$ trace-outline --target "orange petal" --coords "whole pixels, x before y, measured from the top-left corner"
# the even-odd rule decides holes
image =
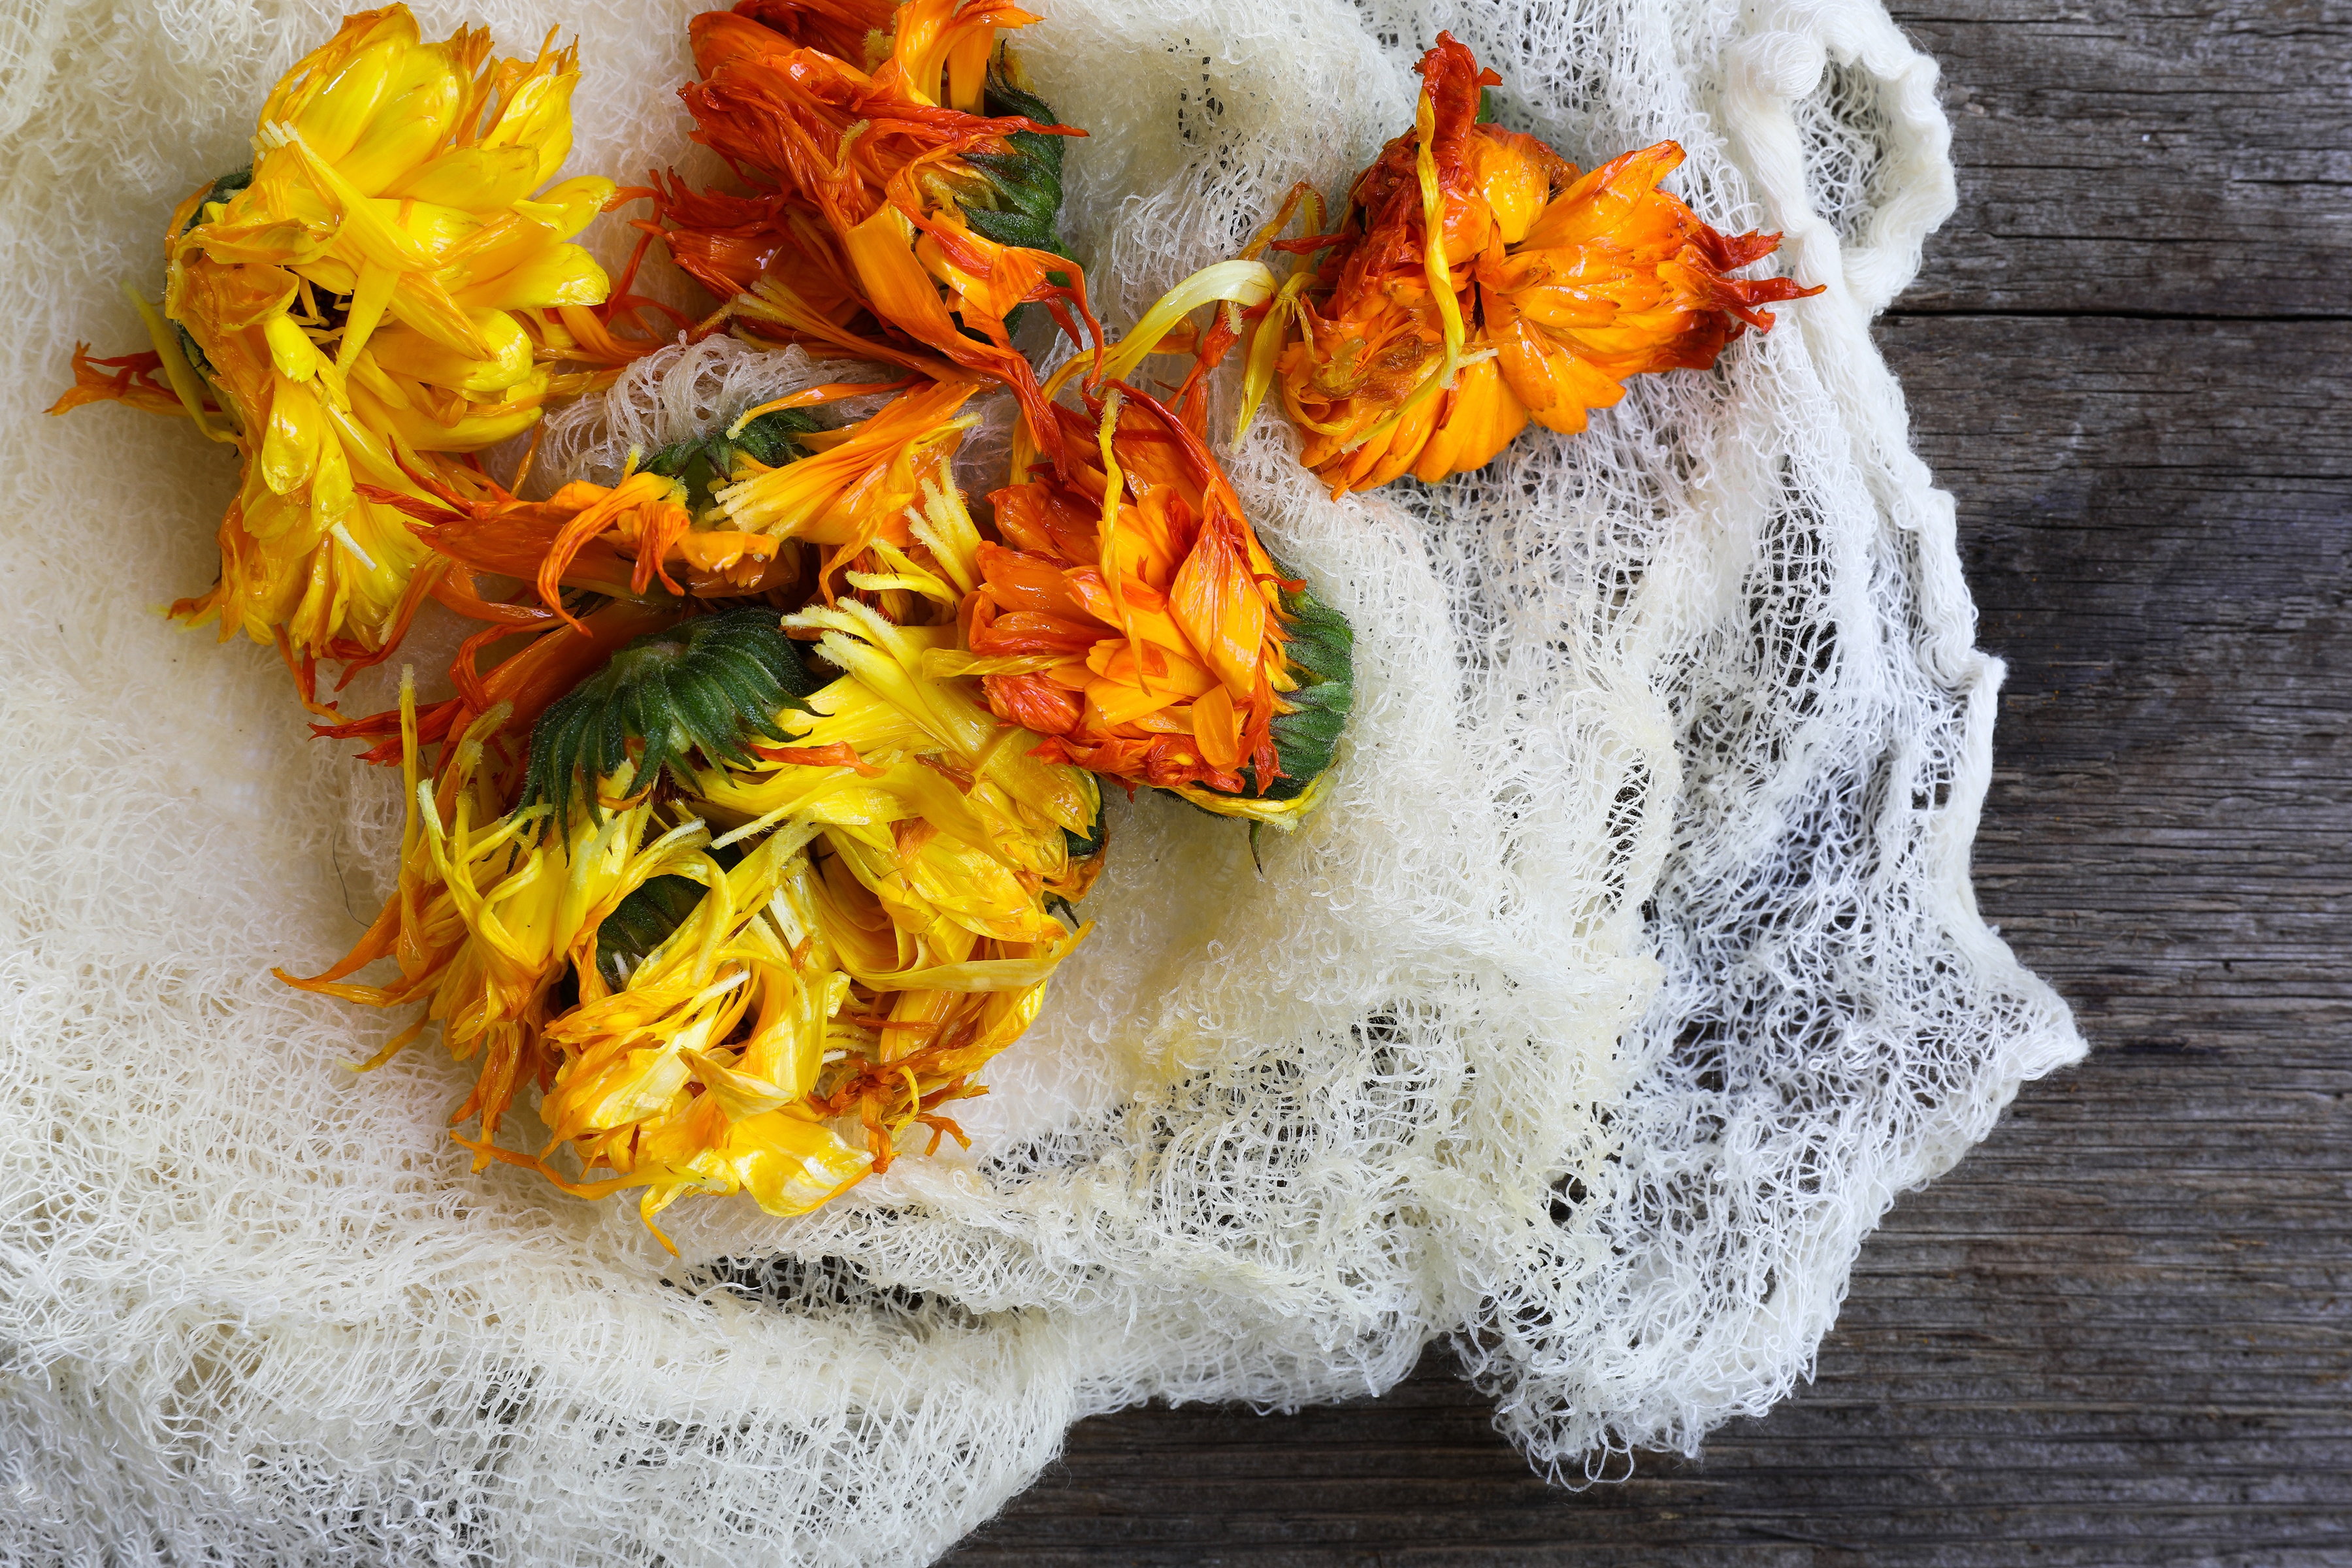
[[[1573,350],[1526,320],[1510,296],[1493,290],[1482,290],[1488,334],[1497,352],[1496,367],[1510,390],[1535,421],[1556,431],[1573,432],[1585,428],[1587,408],[1612,406],[1624,395],[1622,384],[1579,357]]]
[[[697,15],[688,24],[690,47],[699,74],[707,79],[730,65],[758,61],[792,53],[797,46],[790,39],[754,20],[731,12],[715,11]]]
[[[1066,269],[1067,262],[1038,250],[1005,246],[949,221],[945,215],[916,244],[916,255],[929,273],[961,297],[968,321],[974,313],[999,321],[1042,283],[1048,270]]]
[[[870,217],[850,228],[843,237],[847,257],[877,315],[935,347],[952,346],[961,336],[933,280],[914,252],[914,226],[897,207],[886,205]]]
[[[1192,732],[1203,759],[1217,768],[1229,771],[1238,766],[1242,760],[1240,719],[1226,687],[1219,686],[1196,700],[1190,708]]]
[[[1528,424],[1528,409],[1506,384],[1494,360],[1486,360],[1463,368],[1453,389],[1441,396],[1434,429],[1413,463],[1412,472],[1424,482],[1433,482],[1452,473],[1475,470],[1489,461]]]
[[[1684,151],[1671,141],[1626,153],[1587,174],[1546,207],[1523,238],[1529,248],[1568,247],[1606,238],[1625,246],[1637,238],[1645,216],[1650,226],[1672,216],[1664,213],[1643,214],[1644,201],[1660,181],[1684,161]]]
[[[1206,664],[1231,690],[1245,695],[1255,688],[1265,633],[1266,605],[1246,567],[1247,557],[1238,521],[1219,506],[1203,520],[1195,545],[1178,571],[1170,594],[1170,615],[1200,651]]]
[[[1577,171],[1538,139],[1490,124],[1475,124],[1465,141],[1464,151],[1474,188],[1491,212],[1497,237],[1507,246],[1519,243],[1548,203],[1555,185],[1566,186],[1577,178]]]

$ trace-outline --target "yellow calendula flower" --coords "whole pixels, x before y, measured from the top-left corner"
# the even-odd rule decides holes
[[[292,984],[376,1005],[423,1002],[425,1014],[384,1056],[437,1018],[454,1055],[483,1058],[479,1081],[457,1120],[480,1119],[476,1156],[533,1167],[583,1196],[636,1187],[647,1222],[686,1192],[748,1192],[772,1214],[804,1213],[896,1158],[903,1140],[962,1135],[942,1108],[981,1091],[970,1078],[1034,1019],[1051,971],[1079,939],[1046,905],[1082,894],[1100,863],[1099,796],[1089,776],[1028,755],[1035,738],[1007,730],[923,666],[954,628],[896,628],[866,605],[852,604],[793,618],[845,675],[820,688],[768,609],[740,608],[640,637],[539,717],[520,780],[496,768],[488,745],[510,717],[496,707],[477,720],[433,783],[423,776],[414,694],[403,692],[403,753],[411,809],[399,889],[361,945],[326,974]],[[501,1146],[496,1134],[516,1095],[535,1083],[551,1141],[535,1153]],[[384,985],[352,984],[346,977],[388,956],[402,974]],[[577,1175],[547,1163],[568,1145]]]
[[[76,360],[77,385],[54,410],[107,398],[152,408],[158,373],[188,418],[244,457],[243,479],[220,528],[221,581],[210,593],[173,606],[188,621],[210,618],[307,658],[361,656],[381,648],[424,549],[396,508],[365,492],[423,496],[415,474],[463,490],[481,482],[458,458],[528,428],[550,396],[587,381],[556,374],[554,362],[575,356],[611,282],[585,249],[569,242],[615,195],[612,181],[588,176],[550,184],[570,151],[576,49],[545,47],[534,59],[493,58],[487,31],[467,29],[426,44],[406,7],[357,14],[278,83],[259,112],[251,166],[212,182],[180,204],[165,240],[166,286],[161,311],[141,301],[153,342],[151,363]]]

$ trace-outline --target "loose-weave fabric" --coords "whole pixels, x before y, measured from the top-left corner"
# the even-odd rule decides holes
[[[1065,229],[1114,331],[1175,280],[1240,245],[1300,178],[1333,193],[1412,116],[1414,58],[1446,26],[1505,76],[1496,111],[1582,165],[1671,136],[1690,153],[1675,187],[1717,227],[1785,229],[1782,264],[1827,289],[1708,372],[1646,377],[1574,437],[1533,431],[1477,475],[1329,501],[1275,415],[1223,456],[1269,549],[1357,627],[1356,710],[1328,801],[1297,836],[1260,839],[1163,796],[1113,803],[1111,862],[1039,1023],[959,1113],[974,1148],[908,1160],[817,1215],[780,1222],[737,1200],[678,1204],[668,1258],[623,1204],[587,1205],[503,1166],[476,1174],[444,1130],[467,1073],[428,1043],[355,1079],[394,1023],[275,983],[340,954],[386,888],[399,807],[394,781],[312,740],[275,652],[172,626],[157,606],[207,585],[234,458],[183,425],[107,407],[42,420],[77,337],[124,353],[143,341],[118,279],[155,294],[167,213],[196,184],[240,164],[267,87],[337,21],[322,5],[31,0],[0,20],[0,216],[13,600],[5,648],[5,1017],[0,1072],[0,1556],[35,1562],[922,1563],[982,1520],[1049,1462],[1071,1420],[1151,1397],[1292,1404],[1381,1390],[1450,1336],[1531,1460],[1572,1478],[1769,1405],[1809,1366],[1862,1240],[1897,1193],[1949,1167],[2025,1079],[2080,1053],[2063,1007],[1981,923],[1967,858],[1988,776],[1997,663],[1976,652],[1949,503],[1908,449],[1901,396],[1867,335],[1952,201],[1934,72],[1874,5],[1587,0],[1524,7],[1272,0],[1056,0],[1016,41],[1045,99],[1091,134],[1069,152]],[[677,102],[689,7],[603,0],[558,11],[504,1],[419,13],[428,35],[478,19],[512,52],[560,23],[583,45],[573,172],[714,171]],[[643,380],[632,412],[575,413],[545,455],[583,475],[671,416]],[[404,656],[429,677],[456,635],[436,626]],[[344,694],[350,713],[387,703],[389,668]],[[616,262],[633,237],[612,219],[589,236]],[[986,485],[987,425],[959,471]]]

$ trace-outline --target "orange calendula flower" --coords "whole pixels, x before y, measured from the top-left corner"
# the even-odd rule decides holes
[[[76,354],[76,384],[53,412],[104,398],[186,416],[244,457],[244,478],[220,529],[222,580],[211,593],[173,606],[187,620],[219,616],[224,637],[239,628],[306,657],[360,657],[384,647],[425,548],[383,494],[424,496],[418,475],[463,491],[480,481],[459,458],[521,432],[566,383],[551,364],[580,351],[565,313],[583,331],[609,333],[593,310],[611,291],[604,270],[571,238],[615,195],[612,181],[589,176],[549,184],[570,152],[576,50],[543,47],[535,59],[497,59],[479,28],[426,44],[406,7],[357,14],[278,83],[261,109],[250,167],[210,183],[179,205],[165,239],[166,289],[161,311],[141,300],[152,353],[110,362]]]
[[[1086,773],[1037,761],[1021,738],[922,669],[953,628],[896,628],[862,605],[801,616],[842,677],[824,685],[810,676],[770,609],[743,607],[640,637],[537,719],[526,769],[499,768],[491,746],[509,717],[495,708],[474,721],[436,784],[423,777],[414,690],[404,686],[400,722],[410,813],[398,889],[359,947],[323,975],[290,984],[373,1005],[424,1005],[424,1016],[377,1057],[380,1063],[436,1019],[454,1055],[483,1063],[458,1121],[479,1119],[476,1160],[528,1165],[583,1196],[636,1187],[646,1222],[685,1193],[745,1191],[772,1214],[802,1214],[891,1163],[908,1139],[964,1138],[944,1108],[982,1091],[971,1078],[1034,1019],[1052,970],[1086,933],[1054,918],[1045,900],[1080,896],[1100,863],[1100,795]],[[536,1086],[550,1142],[534,1153],[497,1142],[515,1097]],[[399,978],[372,986],[347,978],[381,957],[397,962]],[[547,1163],[568,1145],[575,1174]]]
[[[1478,121],[1483,89],[1501,79],[1444,33],[1418,67],[1423,80],[1413,132],[1394,139],[1350,186],[1348,213],[1337,232],[1274,247],[1323,256],[1317,268],[1297,271],[1269,307],[1252,348],[1244,404],[1252,411],[1272,385],[1304,437],[1302,461],[1339,493],[1375,488],[1408,472],[1426,481],[1484,466],[1532,420],[1556,431],[1582,430],[1589,409],[1616,404],[1629,375],[1678,367],[1706,369],[1747,326],[1769,331],[1773,317],[1760,306],[1819,293],[1784,279],[1738,280],[1727,274],[1771,253],[1779,235],[1724,236],[1657,185],[1684,158],[1677,144],[1664,142],[1583,174],[1534,138]],[[1301,192],[1276,223],[1286,224]]]
[[[982,384],[969,379],[915,384],[827,384],[748,409],[728,427],[644,455],[614,487],[575,479],[543,501],[525,500],[483,480],[473,496],[446,489],[429,502],[387,494],[384,499],[426,526],[421,535],[429,548],[467,568],[519,577],[534,584],[549,610],[570,622],[562,599],[566,587],[609,596],[724,598],[767,595],[797,583],[804,563],[793,542],[826,547],[815,584],[829,599],[839,585],[888,592],[939,583],[919,559],[926,510],[945,503],[954,447],[974,420],[958,412]],[[838,428],[820,428],[808,410],[852,397],[896,391],[874,415]]]
[[[977,553],[978,584],[961,608],[966,649],[959,673],[977,675],[992,711],[1045,738],[1037,752],[1123,782],[1169,789],[1209,811],[1291,827],[1318,800],[1352,698],[1352,631],[1275,566],[1202,437],[1198,369],[1170,405],[1119,379],[1172,333],[1192,342],[1201,370],[1235,339],[1224,313],[1271,292],[1271,277],[1254,262],[1232,262],[1196,274],[1158,304],[1080,388],[1084,411],[1051,403],[1067,456],[1059,466],[1026,460],[1046,444],[1024,426],[1012,470],[1032,476],[992,496],[997,539]],[[1204,302],[1220,310],[1206,331],[1190,331],[1185,313]],[[1090,362],[1083,356],[1056,374],[1054,390]]]
[[[995,31],[1036,20],[1005,0],[908,0],[903,5],[756,0],[732,12],[697,16],[690,32],[701,80],[681,90],[701,142],[727,158],[749,194],[694,193],[674,181],[658,196],[666,239],[680,266],[730,302],[729,312],[747,330],[771,339],[900,364],[933,376],[958,367],[1003,381],[1042,415],[1034,371],[1010,342],[1007,319],[1022,303],[1075,299],[1075,271],[1058,253],[1061,137],[1084,133],[1053,123],[1050,110],[1020,85],[1018,68],[995,46]]]

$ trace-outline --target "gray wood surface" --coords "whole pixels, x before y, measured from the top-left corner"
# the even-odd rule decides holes
[[[2027,1089],[1994,1136],[1940,1184],[1905,1199],[1864,1251],[1816,1382],[1769,1415],[1720,1431],[1698,1462],[1647,1458],[1629,1483],[1568,1494],[1530,1476],[1439,1356],[1386,1399],[1283,1417],[1211,1408],[1139,1410],[1080,1425],[1061,1464],[950,1560],[958,1565],[1685,1563],[1689,1565],[2352,1563],[2352,628],[2347,610],[2352,501],[2352,6],[2318,0],[2074,5],[1954,0],[1897,16],[1943,64],[1962,203],[1879,335],[1907,391],[1919,448],[1955,496],[1984,643],[2011,663],[1976,872],[1985,912],[2075,1006],[2095,1054],[2075,1071]]]

